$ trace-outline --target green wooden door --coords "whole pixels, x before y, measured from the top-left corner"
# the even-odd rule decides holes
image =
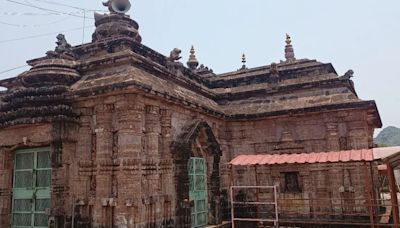
[[[189,161],[188,168],[189,166],[189,172],[190,188],[189,197],[192,202],[191,215],[192,227],[205,227],[207,224],[208,211],[207,210],[207,199],[206,176],[206,164],[205,159],[193,157]]]
[[[12,227],[15,228],[43,228],[48,227],[48,217],[46,213],[46,209],[50,209],[51,205],[50,189],[51,179],[51,170],[50,153],[49,148],[35,148],[37,149],[20,150],[16,152],[14,163],[13,199]]]

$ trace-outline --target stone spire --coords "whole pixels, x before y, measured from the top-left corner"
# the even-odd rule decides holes
[[[137,22],[133,20],[126,14],[131,7],[129,0],[109,0],[102,4],[108,8],[110,12],[109,14],[102,14],[96,13],[94,14],[95,22],[96,29],[92,37],[93,42],[98,41],[106,40],[114,38],[119,38],[124,37],[132,39],[137,42],[140,43],[142,39],[138,32],[139,26]]]
[[[291,43],[292,43],[291,36],[290,38],[289,34],[286,34],[286,39],[285,54],[286,62],[294,62],[296,60],[293,47]]]
[[[194,70],[198,67],[199,63],[196,57],[195,52],[194,46],[192,45],[190,52],[189,59],[187,63],[187,65],[190,69]]]
[[[246,57],[244,53],[242,55],[242,65],[241,70],[247,69],[246,63],[247,61],[246,62]]]

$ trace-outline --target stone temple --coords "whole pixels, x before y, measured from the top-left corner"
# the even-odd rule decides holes
[[[130,6],[129,1],[111,0],[104,4],[110,8],[109,14],[95,14],[96,29],[90,43],[76,46],[69,45],[63,35],[57,36],[57,47],[43,57],[27,61],[31,69],[15,77],[0,81],[0,86],[7,88],[0,96],[0,227],[179,227],[201,227],[220,224],[229,217],[228,190],[230,183],[228,163],[238,155],[249,154],[287,154],[374,148],[373,131],[382,125],[375,101],[360,100],[351,79],[354,73],[350,70],[343,75],[338,74],[331,64],[307,59],[296,59],[290,36],[286,38],[285,60],[254,68],[247,68],[244,55],[242,68],[227,73],[217,74],[197,61],[193,47],[186,65],[179,62],[181,50],[173,49],[168,57],[142,44],[138,23],[125,14]]]

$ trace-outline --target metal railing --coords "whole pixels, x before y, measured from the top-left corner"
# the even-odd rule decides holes
[[[231,219],[234,228],[235,222],[249,222],[261,224],[267,222],[276,226],[280,223],[280,225],[287,224],[295,225],[308,224],[331,224],[353,226],[362,227],[360,226],[373,227],[394,227],[393,214],[395,210],[390,199],[379,199],[375,200],[363,198],[359,196],[350,198],[304,198],[288,197],[276,192],[278,187],[268,186],[233,186],[231,189]]]
[[[231,186],[230,190],[231,204],[231,216],[232,228],[235,228],[235,222],[255,222],[262,223],[266,222],[273,223],[274,227],[278,226],[279,217],[278,209],[277,186]],[[255,200],[249,200],[242,196],[246,196],[248,191],[255,193]],[[268,199],[258,197],[260,192],[265,193],[266,190],[271,195],[273,196]],[[274,211],[271,214],[270,211]],[[235,192],[238,191],[238,194]]]

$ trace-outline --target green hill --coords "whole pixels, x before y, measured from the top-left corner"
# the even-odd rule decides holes
[[[400,146],[400,128],[389,126],[382,130],[374,140],[376,144],[377,144],[380,146]]]

